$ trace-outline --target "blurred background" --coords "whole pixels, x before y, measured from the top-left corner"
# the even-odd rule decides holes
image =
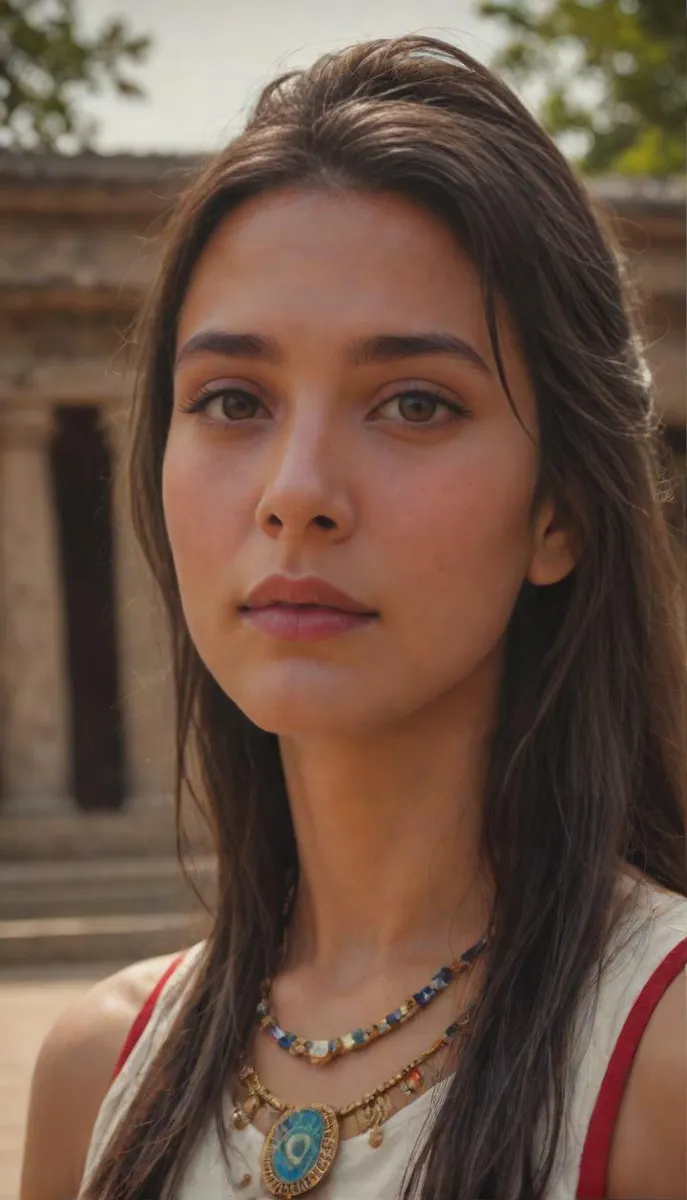
[[[15,1198],[24,1112],[32,1063],[46,1029],[69,1000],[119,963],[170,951],[202,935],[202,909],[176,866],[172,789],[173,737],[168,653],[156,597],[132,536],[118,467],[131,383],[125,344],[131,323],[156,264],[157,239],[171,200],[205,156],[237,131],[259,88],[275,74],[358,39],[420,31],[448,38],[502,71],[586,176],[592,197],[618,232],[641,290],[648,349],[662,415],[665,459],[674,494],[668,505],[679,552],[685,548],[685,17],[675,0],[351,0],[344,6],[296,0],[0,0],[0,828],[0,1200]],[[211,903],[214,865],[207,837],[190,811],[186,858],[200,893]]]

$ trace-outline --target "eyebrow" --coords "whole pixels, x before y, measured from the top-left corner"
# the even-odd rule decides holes
[[[428,355],[441,355],[455,357],[477,368],[486,375],[492,375],[489,367],[472,344],[453,335],[441,332],[427,332],[420,334],[387,334],[356,340],[348,347],[347,355],[351,364],[360,365]],[[185,360],[208,353],[222,356],[265,361],[276,364],[283,361],[284,353],[275,339],[251,333],[234,333],[218,330],[206,330],[193,335],[181,348],[175,358],[175,371]]]

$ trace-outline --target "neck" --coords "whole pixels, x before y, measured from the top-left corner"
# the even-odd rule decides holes
[[[489,922],[492,888],[480,861],[481,813],[490,724],[483,707],[468,704],[464,713],[455,702],[424,712],[402,726],[345,738],[285,739],[281,748],[299,855],[300,881],[289,934],[288,967],[306,966],[346,985],[401,960],[439,966],[457,956],[482,935]]]

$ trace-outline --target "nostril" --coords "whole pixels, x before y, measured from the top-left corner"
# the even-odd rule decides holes
[[[337,524],[335,520],[323,514],[318,514],[310,519],[309,524],[314,524],[323,529],[328,530],[333,530],[337,528]],[[284,520],[275,513],[271,512],[265,521],[265,526],[270,528],[277,529],[283,528],[285,524]]]

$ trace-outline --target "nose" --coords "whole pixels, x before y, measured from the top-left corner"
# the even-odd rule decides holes
[[[344,481],[345,468],[341,461],[341,449],[332,429],[322,422],[297,421],[272,444],[268,458],[266,482],[256,510],[256,523],[270,537],[295,540],[311,537],[333,541],[344,540],[350,536],[354,523],[354,506],[350,492]]]

